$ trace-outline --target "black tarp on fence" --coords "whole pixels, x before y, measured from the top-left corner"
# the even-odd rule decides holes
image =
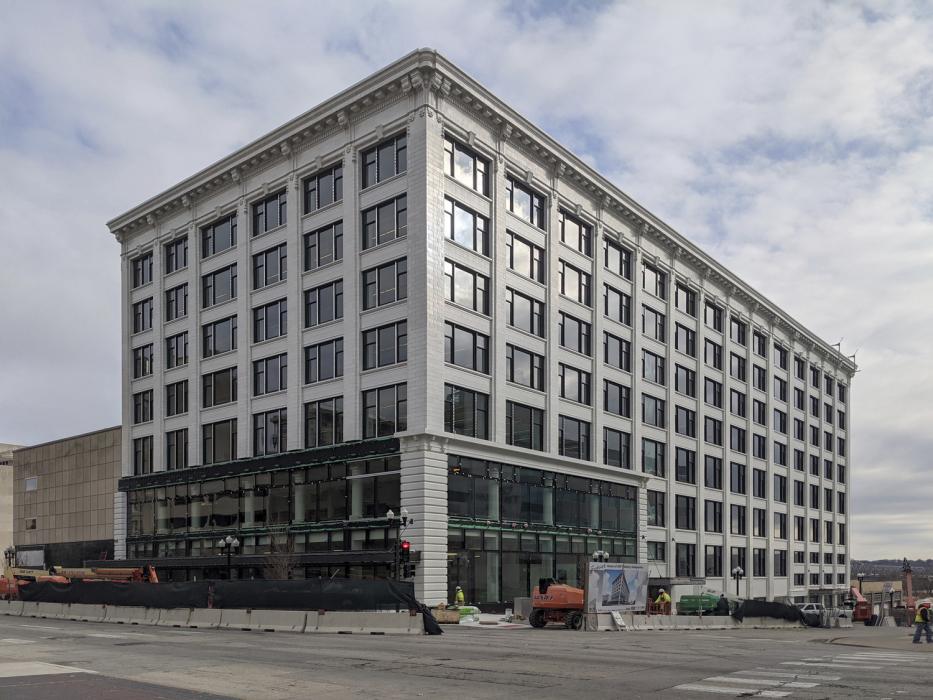
[[[44,582],[31,582],[19,587],[19,596],[22,600],[30,602],[39,602],[153,607],[158,608],[174,608],[207,607],[209,585],[208,581],[154,584],[138,582],[126,582],[94,581],[90,582],[74,581],[70,583]]]
[[[745,600],[736,609],[732,616],[741,622],[746,617],[768,617],[793,621],[804,622],[802,611],[796,606],[782,603],[765,601]]]

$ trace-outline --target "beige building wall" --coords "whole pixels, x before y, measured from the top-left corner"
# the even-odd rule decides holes
[[[13,485],[14,481],[13,468],[13,451],[20,446],[9,444],[0,444],[0,553],[7,549],[13,542],[14,507],[13,502]]]
[[[17,450],[14,454],[13,496],[14,508],[14,541],[20,562],[47,566],[57,564],[74,565],[86,558],[98,558],[105,548],[112,552],[114,494],[121,471],[121,427],[111,428]],[[25,560],[30,549],[34,552],[45,551],[45,561]]]

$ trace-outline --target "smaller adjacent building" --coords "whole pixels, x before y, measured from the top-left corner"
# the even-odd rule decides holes
[[[13,525],[14,521],[13,510],[13,450],[17,449],[19,445],[5,444],[0,444],[0,552],[4,551],[13,544]]]
[[[80,567],[87,560],[113,559],[113,531],[114,495],[121,470],[121,425],[93,432],[19,449],[13,451],[12,484],[13,540],[18,565],[39,567],[60,566]]]

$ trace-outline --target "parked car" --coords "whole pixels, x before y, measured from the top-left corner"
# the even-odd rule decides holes
[[[817,603],[812,602],[808,603],[797,603],[797,607],[801,609],[805,613],[821,613],[825,611],[825,606],[821,603]]]

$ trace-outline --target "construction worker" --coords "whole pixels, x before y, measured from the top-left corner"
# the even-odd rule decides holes
[[[927,643],[933,643],[933,634],[930,627],[931,617],[930,603],[924,602],[918,606],[915,617],[915,632],[913,638],[913,644],[921,644],[921,633],[925,632]]]
[[[455,591],[455,603],[457,606],[461,606],[465,604],[465,596],[463,591],[460,586],[456,586]]]
[[[657,597],[654,601],[656,605],[660,607],[662,614],[670,614],[671,602],[671,596],[662,588],[661,588]]]
[[[728,600],[723,593],[717,603],[716,609],[715,611],[716,615],[724,616],[728,616],[730,613],[730,608]]]

